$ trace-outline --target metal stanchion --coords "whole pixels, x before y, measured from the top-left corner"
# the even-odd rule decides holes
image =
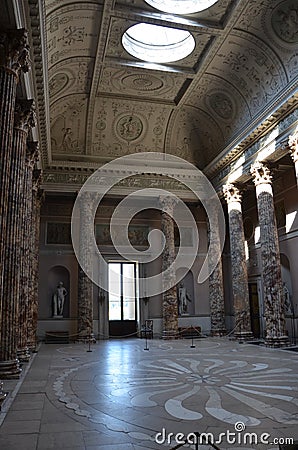
[[[88,344],[89,344],[87,352],[92,352],[91,347],[91,333],[89,336]]]
[[[190,347],[191,348],[195,348],[194,342],[194,338],[192,334],[192,343]]]
[[[147,330],[146,328],[145,330],[145,348],[144,349],[145,351],[149,351],[148,345]]]

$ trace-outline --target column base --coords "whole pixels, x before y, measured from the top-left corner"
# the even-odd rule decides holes
[[[235,332],[234,336],[237,341],[242,342],[246,341],[251,340],[254,338],[253,333],[250,331],[243,331],[239,332]]]
[[[18,349],[17,352],[17,357],[20,362],[29,362],[30,360],[30,354],[29,349],[26,345],[26,347],[22,349]]]
[[[19,366],[19,361],[20,360],[16,359],[15,360],[5,361],[0,361],[0,379],[19,379],[21,374],[22,370]]]
[[[271,338],[266,338],[265,341],[265,345],[268,347],[272,347],[277,348],[286,346],[290,345],[290,342],[288,336],[284,335],[284,336],[275,337]]]
[[[226,330],[224,329],[219,329],[215,330],[211,330],[211,336],[214,337],[222,337],[226,335]]]
[[[0,412],[1,410],[1,406],[4,401],[5,400],[7,396],[7,392],[4,392],[3,389],[3,384],[1,380],[0,382]]]
[[[162,339],[167,340],[173,339],[177,339],[179,336],[178,330],[176,331],[172,330],[168,331],[164,330],[162,332]]]

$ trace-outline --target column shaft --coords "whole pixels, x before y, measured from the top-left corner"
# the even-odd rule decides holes
[[[256,162],[251,169],[256,187],[257,204],[259,220],[261,245],[262,272],[264,295],[265,316],[266,328],[266,344],[269,346],[280,346],[288,343],[288,337],[286,336],[284,310],[284,300],[281,273],[279,244],[278,237],[272,190],[270,169],[264,164],[260,162]]]
[[[160,203],[162,207],[161,226],[163,234],[165,238],[165,247],[162,256],[162,278],[163,288],[162,299],[163,323],[162,338],[167,339],[178,337],[178,304],[176,282],[176,276],[175,271],[172,265],[174,261],[175,257],[174,226],[174,222],[172,217],[175,203],[175,200],[170,197],[165,197],[160,199]]]
[[[207,229],[209,240],[209,247],[211,247],[211,251],[209,250],[210,257],[208,262],[210,267],[209,286],[210,315],[211,321],[211,334],[214,336],[222,336],[226,334],[225,319],[224,294],[223,276],[222,267],[221,251],[219,229],[216,224],[218,215],[217,214],[216,207],[212,208],[210,205],[209,210],[213,217],[212,223],[216,225],[212,231],[212,242],[210,239],[210,223],[207,219]],[[214,263],[214,259],[218,262],[213,271]]]
[[[38,310],[38,279],[39,257],[40,220],[40,213],[43,196],[43,191],[39,188],[41,180],[41,170],[34,170],[33,175],[32,209],[32,233],[31,254],[30,258],[32,267],[31,272],[31,285],[32,287],[31,291],[29,319],[32,322],[28,332],[28,345],[30,350],[36,351],[37,343],[37,332]]]
[[[224,186],[224,192],[226,200],[228,204],[229,228],[231,257],[232,281],[233,304],[235,317],[235,337],[241,341],[246,339],[250,339],[253,337],[251,329],[250,308],[249,300],[248,279],[245,250],[245,241],[242,216],[241,199],[241,195],[239,190],[235,185],[229,184]]]
[[[92,264],[93,260],[92,255],[92,243],[91,238],[94,234],[94,224],[92,219],[93,213],[94,196],[93,193],[86,192],[81,195],[80,202],[80,244],[79,253],[80,261],[92,271]],[[92,282],[79,265],[78,308],[78,329],[79,337],[86,337],[93,334],[93,287]]]

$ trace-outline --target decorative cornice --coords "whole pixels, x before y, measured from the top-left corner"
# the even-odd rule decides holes
[[[261,143],[265,140],[275,127],[279,127],[280,132],[287,127],[296,121],[298,117],[297,103],[298,99],[298,94],[296,93],[283,103],[284,104],[274,111],[271,116],[258,125],[238,144],[232,148],[228,147],[222,151],[222,155],[217,161],[213,161],[204,171],[204,174],[211,179],[215,179],[223,178],[222,174],[229,171],[231,166],[241,155],[249,153],[256,153]]]

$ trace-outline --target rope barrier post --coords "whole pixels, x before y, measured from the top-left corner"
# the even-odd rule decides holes
[[[147,351],[149,351],[148,345],[146,344],[148,344],[147,333],[147,329],[145,329],[145,346],[144,350]]]
[[[89,343],[87,352],[92,352],[91,347],[91,340],[92,336],[91,338],[91,333],[89,330],[89,334],[88,345]]]
[[[194,342],[194,338],[192,333],[192,343],[190,347],[191,348],[195,348]]]
[[[195,328],[192,326],[190,326],[190,327],[192,331],[191,337],[192,341],[190,348],[195,348],[194,341],[194,332]]]

